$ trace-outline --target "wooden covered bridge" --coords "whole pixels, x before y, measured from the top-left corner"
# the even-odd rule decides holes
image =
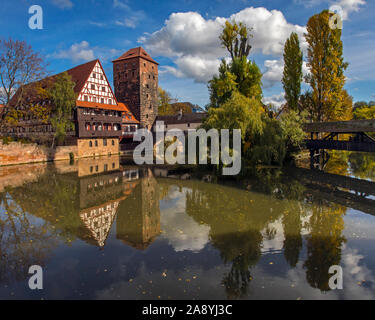
[[[327,154],[323,150],[339,150],[363,152],[375,152],[375,139],[368,134],[375,132],[375,119],[369,120],[359,120],[335,122],[324,122],[308,123],[304,125],[304,131],[310,134],[310,139],[305,140],[306,148],[310,150],[311,167],[315,167],[320,166],[323,161],[323,164],[329,159],[326,158]]]

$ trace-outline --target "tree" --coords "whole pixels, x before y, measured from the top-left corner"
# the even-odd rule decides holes
[[[251,29],[241,22],[239,23],[226,21],[223,31],[219,38],[223,47],[227,49],[230,54],[232,59],[237,58],[248,57],[251,49],[251,45],[249,43],[250,38],[252,37],[251,33]]]
[[[203,126],[207,129],[213,128],[218,129],[241,129],[242,140],[245,141],[246,134],[253,135],[258,133],[261,134],[263,130],[262,114],[263,110],[261,105],[258,100],[248,98],[236,91],[235,91],[228,100],[217,108],[210,108],[208,111],[208,116],[204,121]]]
[[[348,65],[343,58],[343,46],[341,38],[341,29],[331,29],[329,25],[329,20],[332,15],[328,10],[324,10],[319,14],[312,16],[307,23],[307,31],[305,37],[308,44],[307,57],[307,65],[311,71],[306,77],[306,82],[309,83],[312,89],[312,97],[314,110],[313,112],[315,121],[320,121],[339,120],[342,113],[343,103],[343,89],[345,82],[344,72]]]
[[[233,92],[237,91],[248,98],[254,98],[260,102],[262,98],[261,80],[262,74],[256,63],[252,61],[248,61],[246,57],[234,58],[234,60],[228,64],[223,60],[219,69],[219,76],[214,76],[212,80],[209,81],[210,101],[210,107],[217,107],[224,103],[231,98]]]
[[[298,102],[301,91],[301,83],[303,78],[302,67],[303,60],[303,56],[302,52],[300,48],[299,39],[297,34],[293,32],[286,42],[284,48],[284,68],[282,81],[285,92],[285,97],[288,104],[289,109],[296,111],[298,110]]]
[[[46,66],[41,56],[33,51],[31,46],[30,46],[24,41],[14,40],[10,38],[7,40],[0,40],[0,79],[1,83],[0,92],[0,103],[7,105],[6,112],[7,114],[9,110],[8,105],[15,92],[18,91],[17,98],[13,105],[20,105],[25,97],[24,89],[26,84],[37,81],[44,77],[46,73]]]
[[[160,86],[158,89],[158,103],[159,101],[158,110],[158,114],[161,115],[167,115],[172,114],[171,103],[172,99],[169,93],[165,90],[163,90]]]
[[[49,96],[53,107],[52,112],[50,117],[50,121],[55,133],[52,144],[52,147],[54,147],[56,138],[60,143],[64,140],[69,130],[73,129],[72,112],[76,105],[76,95],[74,91],[75,84],[70,77],[66,71],[64,73],[57,75],[53,85],[48,91]]]

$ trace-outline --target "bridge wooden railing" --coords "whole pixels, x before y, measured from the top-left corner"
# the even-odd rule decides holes
[[[328,122],[324,122],[306,123],[303,127],[304,131],[308,133],[354,133],[371,132],[375,132],[375,118],[370,120],[354,120],[350,121]]]

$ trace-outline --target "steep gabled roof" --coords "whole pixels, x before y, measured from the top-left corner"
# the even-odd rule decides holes
[[[97,59],[80,65],[66,71],[71,77],[72,79],[76,84],[74,91],[79,94],[82,90],[92,71],[99,60]]]
[[[158,65],[158,64],[142,47],[138,47],[129,50],[121,56],[113,61],[114,62],[130,59],[137,57],[141,57],[142,58]]]

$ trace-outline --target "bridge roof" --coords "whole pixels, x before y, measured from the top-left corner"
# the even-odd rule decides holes
[[[375,119],[368,120],[354,120],[350,121],[328,122],[322,122],[308,123],[304,124],[304,131],[310,133],[316,133],[320,132],[329,133],[350,133],[371,132],[375,132]]]

